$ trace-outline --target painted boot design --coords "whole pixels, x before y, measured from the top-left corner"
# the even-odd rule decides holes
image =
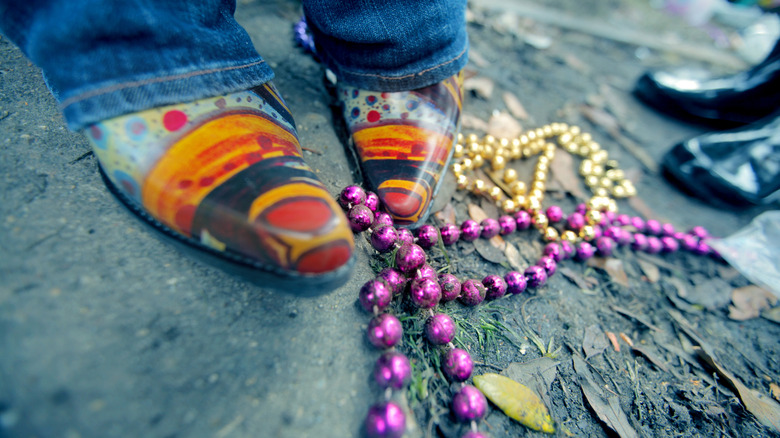
[[[457,74],[439,83],[420,89],[403,92],[377,92],[362,90],[347,86],[339,86],[338,95],[343,107],[344,116],[359,156],[368,183],[377,193],[380,199],[397,224],[413,226],[424,222],[429,213],[432,202],[452,154],[454,142],[457,136],[462,104],[462,74]]]
[[[235,272],[268,287],[308,295],[326,292],[346,281],[353,262],[354,241],[347,220],[337,203],[303,160],[294,122],[285,104],[273,86],[268,84],[255,89],[178,105],[156,108],[107,120],[87,128],[85,133],[91,142],[108,187],[131,212],[182,247],[226,270]]]

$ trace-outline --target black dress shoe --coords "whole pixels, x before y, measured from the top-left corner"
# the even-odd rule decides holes
[[[745,205],[750,204],[766,204],[780,199],[780,111],[759,122],[729,131],[709,133],[688,140],[676,145],[664,156],[662,164],[666,174],[683,189],[705,200],[715,204]]]
[[[777,110],[780,102],[780,41],[763,62],[746,71],[731,76],[715,78],[697,77],[691,70],[674,73],[664,72],[654,72],[646,73],[637,81],[634,91],[635,95],[657,109],[674,116],[712,124],[721,129],[756,122]]]

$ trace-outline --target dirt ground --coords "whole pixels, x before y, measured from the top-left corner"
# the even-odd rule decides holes
[[[357,292],[383,262],[362,237],[358,237],[358,266],[348,284],[330,294],[306,299],[264,290],[189,259],[159,241],[122,210],[104,188],[84,137],[67,131],[38,70],[3,37],[0,46],[0,332],[0,437],[360,437],[368,407],[383,397],[370,375],[378,353],[364,339],[369,316],[357,306]],[[471,352],[477,364],[475,374],[504,373],[533,389],[550,411],[558,436],[654,436],[659,437],[780,436],[777,430],[758,421],[778,423],[772,399],[780,396],[780,324],[764,317],[734,320],[732,294],[750,282],[721,261],[684,253],[650,256],[620,248],[613,257],[589,263],[564,261],[543,288],[469,309],[455,302],[442,307],[461,327],[455,343]],[[728,236],[767,208],[716,208],[684,194],[661,176],[656,164],[674,143],[711,129],[671,119],[644,106],[630,94],[634,82],[644,70],[693,64],[724,72],[745,68],[728,50],[717,48],[706,28],[693,27],[641,0],[536,2],[476,0],[469,5],[471,57],[467,75],[474,79],[464,101],[464,132],[482,135],[490,117],[503,112],[527,129],[558,121],[578,125],[598,141],[635,181],[639,196],[619,204],[621,212],[659,219],[683,230],[702,224],[715,236]],[[306,158],[332,192],[361,179],[345,143],[319,64],[292,42],[292,25],[301,14],[298,2],[243,0],[236,15],[277,75],[275,82],[295,115]],[[407,436],[459,437],[466,429],[454,421],[447,407],[454,387],[441,377],[437,351],[421,338],[423,316],[399,301],[392,307],[406,325],[403,351],[413,359],[415,375],[404,400],[410,411]],[[539,258],[543,242],[530,230],[504,238],[518,252],[510,256],[486,242],[464,243],[429,253],[430,264],[469,279],[504,273],[513,262],[525,266]],[[476,206],[495,218],[497,210],[484,198],[455,191],[451,174],[436,203],[442,218],[453,215],[460,224]],[[491,405],[479,428],[495,438],[546,435],[519,424]],[[554,183],[547,197],[570,212],[582,198]],[[521,103],[527,118],[507,103],[507,92]],[[529,163],[513,163],[526,176]],[[562,172],[555,179],[573,178]]]

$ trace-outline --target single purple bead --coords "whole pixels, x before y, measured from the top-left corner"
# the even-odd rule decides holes
[[[459,297],[461,290],[461,284],[459,280],[454,275],[447,273],[443,273],[438,275],[438,281],[441,287],[442,295],[440,302],[443,303],[449,302]]]
[[[466,241],[470,242],[476,240],[480,236],[481,232],[481,228],[479,224],[475,221],[470,219],[465,221],[461,225],[461,238]]]
[[[414,244],[414,237],[411,231],[407,229],[398,229],[397,231],[398,235],[398,239],[397,241],[400,245],[409,244]]]
[[[466,423],[478,420],[484,417],[487,409],[487,401],[484,395],[476,387],[469,385],[465,385],[453,398],[452,405],[452,409],[455,416],[458,421]]]
[[[685,234],[680,241],[682,248],[687,251],[695,251],[699,241],[699,238],[693,235]]]
[[[603,230],[601,226],[599,225],[595,225],[591,228],[593,228],[593,240],[595,240],[603,236]]]
[[[630,218],[632,219],[631,220],[630,225],[634,227],[638,232],[644,232],[645,228],[645,222],[641,217],[635,216]]]
[[[504,277],[504,279],[507,284],[507,292],[513,295],[521,293],[525,291],[527,286],[527,278],[522,274],[516,271],[509,271]]]
[[[367,415],[365,422],[365,430],[368,438],[401,438],[405,431],[405,415],[401,407],[396,402],[388,401],[371,406]]]
[[[648,243],[648,239],[646,235],[639,233],[634,233],[632,237],[632,241],[631,245],[632,249],[636,250],[643,251],[647,249]]]
[[[666,236],[674,236],[676,232],[675,227],[670,223],[663,223],[661,229],[661,234],[665,235]]]
[[[666,253],[676,252],[679,248],[679,242],[674,238],[670,236],[664,236],[660,238],[662,245],[662,251]]]
[[[583,241],[576,244],[576,258],[581,261],[586,260],[594,256],[596,250],[595,247],[588,242]]]
[[[423,278],[429,278],[434,281],[437,281],[438,274],[435,269],[426,263],[419,268],[414,275],[416,279]]]
[[[528,229],[531,225],[532,219],[529,213],[525,210],[521,210],[515,213],[514,217],[516,224],[516,229],[520,231]]]
[[[588,211],[588,208],[586,204],[584,203],[579,203],[575,208],[575,212],[579,213],[583,215]]]
[[[620,233],[617,239],[616,240],[619,245],[623,246],[632,243],[633,239],[632,235],[628,230],[621,228]]]
[[[411,378],[411,365],[408,359],[404,354],[394,351],[388,351],[378,358],[375,364],[374,371],[374,376],[375,380],[380,387],[384,389],[388,388],[399,389],[404,388]]]
[[[442,241],[445,245],[451,245],[457,242],[460,237],[460,228],[453,224],[446,224],[442,226],[441,225],[440,230]]]
[[[424,264],[425,264],[426,258],[424,250],[418,245],[411,243],[405,243],[398,248],[395,257],[396,267],[402,272],[407,275],[412,273]]]
[[[537,264],[537,265],[543,268],[548,278],[552,276],[556,272],[557,268],[557,264],[553,257],[548,255],[541,257]]]
[[[422,225],[417,231],[417,243],[422,247],[427,249],[432,247],[436,245],[438,241],[438,231],[435,226],[429,225]]]
[[[366,198],[364,202],[365,206],[375,213],[379,210],[380,201],[378,195],[375,193],[370,191],[366,193]]]
[[[612,253],[614,249],[615,245],[615,241],[611,238],[606,236],[602,236],[596,240],[596,248],[599,255],[603,257],[609,257]]]
[[[370,240],[372,247],[381,253],[387,252],[394,247],[398,237],[398,233],[393,226],[383,225],[375,228],[371,234]]]
[[[517,226],[514,218],[508,215],[504,215],[498,218],[498,222],[500,230],[500,233],[502,236],[511,234],[515,231]]]
[[[662,233],[662,227],[659,221],[652,219],[648,219],[645,224],[645,232],[650,235],[657,236]]]
[[[622,233],[622,228],[621,228],[617,226],[609,226],[605,228],[603,232],[603,236],[608,237],[616,241],[619,239]]]
[[[499,234],[500,230],[499,223],[495,219],[489,218],[485,218],[480,224],[481,229],[482,229],[481,233],[481,237],[485,239],[489,239]]]
[[[456,326],[451,317],[445,314],[436,314],[428,318],[425,327],[425,334],[427,339],[432,343],[436,345],[445,345],[449,343],[454,339],[456,332]]]
[[[366,194],[364,190],[360,187],[356,185],[349,185],[343,189],[338,198],[338,202],[344,209],[348,209],[356,205],[363,205],[366,199]]]
[[[463,438],[490,438],[489,436],[481,432],[477,431],[470,430],[465,433],[465,434],[460,437]]]
[[[703,240],[700,240],[697,244],[697,245],[693,252],[698,255],[707,255],[711,253],[712,251],[711,247]]]
[[[675,231],[675,232],[672,236],[676,239],[681,241],[682,240],[684,239],[687,234],[681,231]]]
[[[349,211],[347,215],[352,231],[357,233],[365,231],[370,227],[374,220],[374,215],[365,205],[354,205]]]
[[[403,333],[402,325],[398,318],[391,314],[387,313],[383,313],[371,319],[368,326],[367,335],[369,342],[377,348],[391,348],[398,344],[402,337]]]
[[[417,278],[412,281],[410,288],[410,297],[415,306],[424,309],[429,309],[435,307],[439,302],[441,298],[441,288],[435,279],[427,278]]]
[[[462,349],[454,348],[446,353],[442,364],[442,368],[445,374],[452,380],[458,382],[462,382],[466,380],[471,376],[473,368],[473,362],[468,352]]]
[[[486,294],[486,289],[478,280],[470,279],[465,281],[461,285],[461,292],[459,298],[464,305],[471,306],[476,306],[484,301]]]
[[[400,271],[394,268],[388,267],[378,273],[377,279],[385,280],[394,296],[401,294],[404,290],[408,280]]]
[[[563,211],[560,206],[555,205],[551,205],[553,206],[548,207],[545,212],[548,219],[550,223],[556,223],[562,221],[564,217]]]
[[[545,269],[541,266],[533,265],[525,269],[524,274],[527,280],[527,286],[533,288],[541,287],[547,280],[547,274]]]
[[[508,286],[505,280],[500,276],[491,274],[485,277],[482,282],[486,289],[486,294],[485,298],[488,300],[493,300],[501,297],[505,295],[507,291]]]
[[[556,242],[551,242],[546,244],[542,253],[547,256],[551,256],[556,262],[560,262],[563,258],[563,254],[562,249],[560,244]]]
[[[363,285],[359,293],[359,300],[363,308],[368,312],[373,312],[374,306],[376,306],[380,312],[387,308],[391,301],[393,296],[391,289],[385,281],[381,279],[373,279]]]
[[[690,230],[690,234],[694,235],[700,239],[704,239],[708,237],[709,237],[709,233],[704,227],[700,226],[695,226]]]
[[[567,224],[568,228],[575,231],[580,231],[586,223],[585,217],[582,213],[576,212],[570,215],[567,219]]]
[[[374,221],[371,226],[371,227],[375,229],[382,225],[386,225],[393,226],[394,222],[392,218],[388,213],[382,212],[376,212],[374,216]]]
[[[659,238],[653,235],[647,237],[647,247],[645,251],[650,254],[657,254],[662,250],[663,246]]]
[[[626,226],[631,224],[631,220],[630,217],[626,214],[620,214],[615,218],[615,222],[619,225],[622,226]]]
[[[562,240],[560,243],[563,256],[563,259],[568,259],[572,257],[575,253],[575,249],[574,244],[566,240]]]
[[[611,225],[614,221],[616,216],[614,212],[612,211],[607,210],[602,213],[601,225],[606,226]]]

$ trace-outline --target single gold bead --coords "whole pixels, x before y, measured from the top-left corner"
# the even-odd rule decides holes
[[[481,168],[484,163],[484,160],[482,156],[481,155],[477,155],[473,157],[473,165],[475,169]]]
[[[619,166],[619,164],[617,160],[607,160],[605,164],[605,167],[612,169],[618,168]]]
[[[583,145],[578,148],[577,153],[579,155],[583,157],[587,157],[591,154],[591,150],[588,145]]]
[[[587,202],[587,206],[589,210],[599,210],[599,211],[605,206],[606,198],[597,196],[595,196],[590,198]]]
[[[541,128],[536,128],[534,132],[535,132],[535,134],[538,139],[542,139],[546,137],[544,130]]]
[[[523,195],[517,195],[512,198],[517,208],[526,208],[527,206],[527,197]]]
[[[511,140],[510,145],[512,148],[521,146],[521,142],[520,138],[515,138]]]
[[[493,171],[503,170],[506,165],[506,159],[502,156],[498,155],[500,156],[495,156],[491,161],[491,167]]]
[[[549,224],[549,220],[545,214],[541,213],[537,213],[533,215],[532,219],[532,223],[538,230],[543,231]]]
[[[516,181],[510,184],[510,190],[513,195],[525,195],[527,190],[527,188],[525,182],[521,181]]]
[[[499,187],[495,186],[494,186],[490,188],[488,193],[491,198],[495,201],[499,201],[502,197],[503,196],[503,192]]]
[[[460,163],[453,163],[451,167],[451,168],[453,172],[456,176],[463,174],[463,172],[466,170],[462,167],[464,166]]]
[[[511,148],[510,152],[512,160],[513,159],[518,159],[522,157],[522,148],[519,146],[514,146],[514,144]]]
[[[519,138],[520,146],[524,146],[528,144],[530,140],[526,134],[522,134]]]
[[[522,153],[522,157],[531,157],[533,154],[532,148],[528,146],[524,147],[523,146],[521,153]]]
[[[621,180],[625,178],[625,174],[623,170],[621,169],[612,168],[608,168],[605,173],[605,176],[610,179],[614,181]]]
[[[496,140],[496,138],[492,135],[489,134],[484,137],[484,144],[488,145],[492,145],[495,144]]]
[[[595,225],[599,224],[602,218],[602,213],[598,210],[588,210],[585,215],[587,222],[591,225]]]
[[[547,172],[549,169],[549,164],[548,164],[544,162],[537,162],[537,163],[534,170],[539,171]]]
[[[617,203],[615,199],[609,199],[609,201],[607,207],[607,211],[614,213],[617,213],[618,211],[618,207]]]
[[[601,150],[601,145],[598,143],[594,141],[589,141],[588,144],[589,149],[590,147],[591,152],[596,152]]]
[[[592,175],[589,175],[585,176],[585,182],[587,186],[592,188],[594,187],[598,187],[598,186],[600,179],[599,177],[591,174]]]
[[[624,186],[626,191],[626,197],[631,197],[636,196],[637,192],[637,191],[633,184],[628,181],[629,184],[625,184]],[[626,181],[628,180],[623,180]]]
[[[558,138],[558,144],[565,147],[569,144],[570,144],[572,140],[572,135],[568,132],[561,134]]]
[[[592,174],[598,176],[600,176],[604,174],[604,167],[600,164],[594,164],[592,171]]]
[[[583,143],[591,142],[592,140],[592,136],[591,134],[587,132],[584,132],[580,134],[580,138]]]
[[[569,132],[572,136],[576,136],[580,134],[581,130],[579,126],[573,125],[569,127]]]
[[[462,132],[459,132],[457,136],[457,141],[458,143],[462,143],[464,139],[464,136]]]
[[[611,194],[611,192],[607,189],[603,187],[599,187],[592,189],[594,196],[605,197]]]
[[[453,155],[456,158],[460,158],[464,155],[465,151],[465,150],[464,146],[460,143],[459,143],[455,145]]]
[[[611,179],[605,176],[600,178],[600,182],[599,184],[601,187],[610,188],[614,185],[614,181]]]
[[[544,237],[545,241],[549,242],[553,242],[558,240],[559,238],[559,234],[557,230],[553,227],[547,227],[544,232]]]
[[[527,137],[529,141],[533,141],[536,140],[537,136],[535,131],[528,131],[526,134]]]
[[[545,181],[547,178],[547,173],[546,171],[536,170],[533,175],[533,179],[536,181]]]
[[[566,230],[561,234],[561,238],[572,243],[576,242],[578,239],[578,234],[571,230]]]
[[[505,169],[503,174],[503,178],[502,178],[505,183],[510,184],[516,181],[517,181],[518,175],[516,170],[512,168],[509,168]]]
[[[474,168],[474,163],[472,159],[470,158],[464,158],[462,162],[463,169],[466,171],[473,170]]]
[[[564,149],[568,152],[572,154],[574,154],[578,153],[579,147],[576,143],[572,142],[571,142],[564,144]]]
[[[537,190],[543,193],[546,191],[546,184],[544,180],[536,180],[532,182],[531,189],[531,193],[532,193]]]
[[[549,137],[553,135],[553,130],[552,126],[548,124],[542,127],[542,130],[545,137]]]
[[[545,149],[541,158],[546,158],[549,160],[550,160],[554,159],[555,155],[555,151],[554,149],[552,150],[545,148]]]
[[[480,194],[484,192],[486,188],[486,184],[484,180],[479,179],[475,179],[472,184],[471,191],[475,194]]]
[[[621,185],[617,185],[612,188],[612,195],[618,198],[622,198],[626,197],[626,192],[627,194],[625,187]]]
[[[584,226],[583,226],[579,233],[580,237],[584,240],[589,241],[593,240],[595,236],[595,230],[593,226],[591,225],[586,225]]]
[[[593,165],[594,165],[593,161],[592,161],[588,159],[585,159],[581,161],[579,168],[580,175],[585,176],[591,175],[593,170]]]
[[[608,160],[608,154],[606,150],[601,150],[591,153],[590,157],[595,163],[604,165]]]
[[[501,206],[502,210],[506,213],[511,213],[515,212],[517,208],[516,204],[513,200],[509,199],[503,201]]]
[[[526,209],[530,212],[536,213],[540,211],[542,208],[542,203],[540,198],[532,196],[528,196],[526,204]]]
[[[541,201],[544,197],[544,192],[545,191],[534,188],[529,192],[529,197],[540,200]]]
[[[484,145],[482,149],[481,154],[484,158],[489,159],[493,157],[495,152],[495,149],[493,145],[487,144],[485,145]]]
[[[506,148],[510,144],[510,140],[506,138],[501,138],[498,142],[499,146]]]
[[[480,144],[476,142],[473,142],[468,145],[468,150],[467,152],[469,156],[473,158],[474,157],[480,154],[481,154],[482,148]]]
[[[467,141],[469,144],[478,142],[478,136],[474,133],[470,133],[467,137]]]
[[[456,181],[458,191],[459,190],[463,190],[469,187],[469,179],[464,175],[459,175]]]
[[[503,147],[499,146],[495,148],[493,155],[493,157],[500,156],[507,158],[511,155],[510,154],[508,148]]]
[[[540,163],[543,164],[541,165],[549,166],[551,159],[545,156],[546,155],[542,155],[538,157],[537,162],[537,168]]]

